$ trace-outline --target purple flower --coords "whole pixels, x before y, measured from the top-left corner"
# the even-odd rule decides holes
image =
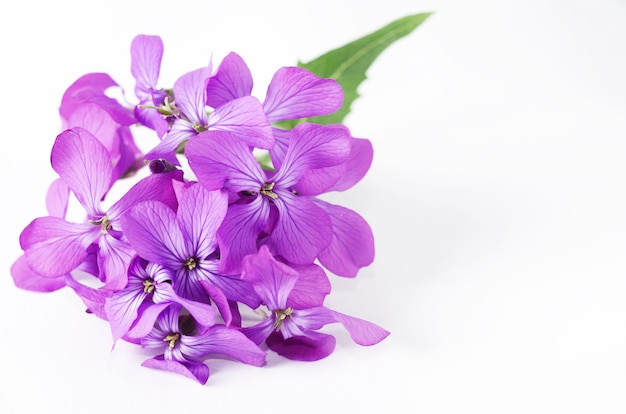
[[[37,218],[26,227],[20,236],[20,243],[29,267],[36,273],[45,277],[56,278],[69,273],[84,261],[92,244],[97,244],[97,251],[100,277],[104,280],[108,289],[115,290],[123,288],[127,283],[126,270],[134,251],[124,239],[119,220],[127,208],[141,200],[158,199],[171,205],[176,202],[170,175],[162,174],[148,176],[140,181],[106,211],[101,206],[101,202],[111,187],[113,174],[113,168],[109,154],[105,147],[89,132],[80,128],[65,131],[58,136],[52,150],[51,160],[53,168],[65,182],[85,209],[88,221],[83,223],[71,223],[61,217],[51,216]]]
[[[355,343],[365,346],[374,345],[388,336],[389,332],[373,323],[328,309],[320,304],[304,302],[294,295],[297,286],[300,291],[308,289],[315,294],[318,288],[313,284],[300,284],[300,272],[278,261],[273,257],[266,246],[262,246],[257,254],[244,257],[242,278],[250,282],[271,313],[266,319],[254,326],[242,328],[242,332],[258,345],[265,341],[269,348],[289,359],[309,361],[321,359],[329,355],[335,348],[335,337],[317,331],[327,324],[341,323],[348,332]]]
[[[122,219],[122,224],[126,235],[131,244],[140,256],[148,261],[159,264],[172,272],[172,285],[175,292],[184,298],[200,302],[208,302],[209,298],[213,299],[223,313],[227,312],[226,300],[237,301],[256,307],[260,302],[253,289],[238,277],[221,275],[218,271],[217,237],[216,232],[226,214],[227,206],[227,193],[220,191],[208,191],[199,185],[193,184],[183,190],[177,212],[166,205],[157,201],[148,201],[138,204],[128,211]]]
[[[159,144],[146,154],[148,160],[162,158],[173,164],[179,165],[176,154],[180,145],[201,132],[209,130],[222,130],[231,132],[245,141],[249,146],[267,149],[271,148],[274,143],[269,122],[265,117],[262,106],[256,98],[248,96],[229,101],[217,107],[208,115],[206,105],[206,83],[211,74],[211,66],[187,73],[179,78],[174,85],[175,104],[178,112],[169,132],[163,138]]]
[[[143,361],[142,366],[174,372],[195,380],[205,385],[209,375],[209,367],[201,362],[210,354],[221,354],[250,365],[261,366],[265,363],[266,354],[244,335],[239,331],[220,325],[211,326],[202,333],[197,333],[193,319],[188,315],[180,315],[181,306],[174,304],[168,306],[166,310],[159,315],[157,323],[151,332],[140,340],[142,347],[156,349],[163,353],[159,356]]]
[[[189,142],[186,148],[186,153],[190,166],[203,186],[210,190],[227,189],[233,197],[240,196],[231,206],[218,233],[221,257],[220,269],[225,272],[237,272],[244,256],[257,252],[258,237],[266,235],[265,243],[271,244],[278,254],[290,262],[298,264],[311,264],[321,251],[331,243],[333,235],[332,223],[328,214],[309,197],[299,195],[297,190],[301,177],[308,171],[340,164],[346,161],[350,151],[350,137],[345,127],[308,124],[299,124],[292,132],[289,149],[282,167],[274,173],[264,172],[246,145],[226,132],[207,132]]]

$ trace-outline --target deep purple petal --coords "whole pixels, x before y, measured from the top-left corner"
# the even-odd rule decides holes
[[[183,355],[195,358],[202,358],[214,353],[228,356],[244,363],[256,366],[261,366],[265,364],[266,354],[262,350],[242,333],[240,331],[226,327],[222,325],[215,325],[207,330],[204,334],[197,336],[182,336],[180,342],[180,347]]]
[[[320,125],[304,123],[295,127],[291,133],[289,147],[283,163],[274,179],[285,187],[293,186],[304,172],[309,170],[332,166],[345,162],[350,152],[350,135],[348,129],[339,125]]]
[[[343,191],[349,189],[361,180],[365,176],[371,165],[373,157],[373,150],[371,142],[369,140],[361,138],[352,138],[350,154],[346,163],[345,173],[341,177],[328,191]]]
[[[137,35],[133,40],[131,44],[131,73],[136,81],[135,92],[140,99],[144,98],[151,93],[151,90],[156,88],[158,82],[163,51],[163,42],[159,36],[141,35]]]
[[[378,343],[387,337],[390,333],[386,330],[371,322],[347,315],[335,311],[331,311],[336,320],[344,326],[354,341],[356,343],[363,346],[370,346]]]
[[[307,336],[296,336],[284,339],[280,332],[274,332],[266,339],[266,343],[271,350],[286,358],[293,360],[306,361],[314,361],[322,359],[326,357],[332,353],[335,347],[336,340],[333,336],[315,332],[308,333]]]
[[[43,277],[34,272],[28,265],[25,257],[23,254],[15,261],[11,267],[10,272],[16,287],[30,291],[43,292],[52,292],[65,287],[65,281],[64,276],[54,277],[56,278]]]
[[[65,218],[67,212],[70,190],[66,182],[62,179],[59,178],[52,182],[48,189],[46,197],[46,205],[49,215],[54,217]]]
[[[297,281],[291,291],[287,300],[287,307],[291,307],[295,309],[304,309],[317,307],[322,305],[326,297],[331,291],[331,284],[326,274],[322,268],[315,264],[302,265],[290,264],[290,267],[297,271],[299,275]]]
[[[277,261],[271,254],[267,246],[260,246],[259,253],[246,256],[243,260],[242,269],[242,279],[252,284],[256,292],[261,298],[266,306],[271,309],[286,309],[287,299],[298,279],[298,272],[285,264]]]
[[[186,238],[191,245],[188,247],[189,251],[193,251],[197,257],[203,258],[208,256],[216,250],[217,246],[217,242],[216,233],[226,214],[228,198],[226,192],[218,190],[216,191],[208,191],[202,186],[197,184],[186,188],[183,192],[177,214],[181,228],[186,234]]]
[[[112,174],[112,162],[107,150],[92,134],[80,127],[65,131],[58,136],[53,147],[51,157],[52,167],[64,180],[90,215],[94,217],[101,215],[100,202],[111,186]]]
[[[82,224],[70,223],[58,217],[42,217],[34,220],[24,229],[20,236],[20,244],[25,253],[27,262],[34,272],[42,276],[55,278],[66,274],[73,270],[87,257],[87,249],[101,234],[99,227],[88,224]]]
[[[270,236],[270,240],[280,256],[284,257],[289,262],[300,264],[308,264],[313,262],[320,251],[328,246],[332,239],[332,225],[327,213],[312,202],[306,197],[300,197],[286,191],[280,191],[276,200],[274,201],[279,211],[278,223]]]
[[[276,72],[270,83],[263,106],[269,121],[274,122],[285,120],[293,120],[307,117],[330,114],[338,110],[343,102],[343,91],[339,83],[332,79],[321,78],[306,69],[295,67],[283,67]]]
[[[242,97],[251,95],[253,84],[253,80],[249,69],[241,57],[232,51],[221,62],[216,74],[209,79],[206,90],[206,104],[214,108],[220,106],[229,101]]]
[[[275,318],[269,317],[255,325],[248,327],[240,328],[241,332],[245,335],[252,341],[256,344],[259,345],[265,341],[271,333],[275,330],[274,325]]]
[[[318,258],[323,266],[338,276],[355,277],[359,269],[372,263],[375,255],[374,239],[372,231],[368,223],[357,213],[344,207],[328,203],[318,199],[314,202],[326,211],[332,223],[332,230],[333,234],[331,243],[319,253]]]
[[[231,132],[245,142],[248,146],[266,149],[272,148],[274,144],[274,140],[271,125],[266,117],[261,104],[256,97],[246,96],[225,103],[215,109],[209,118],[209,129],[227,131]]]
[[[194,380],[204,385],[207,381],[209,376],[209,369],[204,363],[190,362],[180,362],[171,360],[167,360],[160,356],[144,361],[141,365],[145,367],[167,371],[182,375],[186,377]]]
[[[219,131],[207,131],[190,140],[186,147],[185,154],[189,161],[190,167],[202,185],[209,190],[216,190],[224,188],[232,192],[249,191],[259,191],[265,180],[265,175],[247,145],[229,132]]]
[[[132,246],[142,258],[162,265],[172,270],[177,269],[189,258],[189,254],[185,250],[185,241],[184,236],[178,224],[175,213],[163,203],[155,201],[145,201],[128,210],[122,217],[121,222],[124,233]]]
[[[173,87],[176,105],[185,117],[193,123],[197,123],[202,126],[207,126],[207,115],[205,105],[206,83],[211,74],[211,67],[204,67],[185,74],[176,81]]]
[[[221,256],[220,260],[219,271],[224,274],[238,274],[241,268],[241,262],[246,255],[256,253],[257,249],[257,238],[266,225],[270,212],[270,206],[260,197],[258,197],[248,204],[235,204],[230,206],[221,227],[218,231],[218,238]]]

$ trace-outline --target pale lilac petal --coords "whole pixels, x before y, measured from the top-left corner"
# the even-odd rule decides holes
[[[185,154],[189,161],[190,167],[202,185],[209,190],[216,190],[224,188],[232,192],[249,191],[259,191],[265,180],[265,175],[247,145],[229,132],[219,131],[207,131],[190,140],[186,147]]]
[[[251,95],[253,84],[253,80],[249,69],[241,57],[232,51],[222,61],[216,74],[209,79],[206,90],[206,104],[214,108],[220,106],[229,101],[242,97]]]
[[[42,217],[34,220],[24,229],[20,236],[20,244],[25,253],[27,262],[34,272],[42,276],[55,278],[66,274],[73,270],[87,257],[87,249],[101,234],[100,228],[89,224],[82,224],[70,223],[60,218],[54,217]]]
[[[268,121],[266,117],[261,104],[256,97],[246,96],[228,102],[216,108],[209,118],[209,129],[227,131],[231,132],[245,142],[248,146],[266,149],[272,148],[274,144],[271,125]]]
[[[53,278],[40,276],[31,269],[28,265],[25,257],[23,254],[14,262],[10,269],[10,272],[16,287],[30,291],[41,292],[53,292],[66,286],[64,276],[61,276]]]
[[[307,336],[293,336],[285,340],[280,332],[274,332],[266,339],[266,343],[271,350],[284,357],[291,360],[306,361],[316,361],[324,358],[331,354],[335,347],[336,341],[333,336],[316,332],[307,333]]]
[[[180,165],[180,163],[176,156],[178,147],[184,142],[196,136],[197,132],[193,128],[193,124],[186,120],[182,119],[177,119],[173,124],[169,131],[158,144],[145,155],[145,159],[150,160],[163,158],[174,165]]]
[[[347,174],[347,163],[342,163],[334,166],[305,171],[300,177],[297,183],[293,187],[300,195],[307,196],[316,196],[331,190],[341,178]]]
[[[154,304],[148,306],[141,312],[134,325],[128,332],[127,335],[132,338],[142,338],[152,331],[156,320],[171,303],[167,302],[166,303]]]
[[[106,288],[115,291],[122,289],[126,286],[128,279],[127,273],[128,267],[132,259],[136,254],[134,249],[126,242],[116,239],[109,235],[105,235],[99,238],[99,247],[98,258],[99,266],[105,279],[105,284]]]
[[[219,272],[225,274],[238,274],[241,267],[241,262],[246,255],[256,253],[257,249],[257,238],[266,225],[270,212],[269,206],[261,197],[257,197],[251,202],[247,204],[235,204],[230,206],[221,227],[218,231],[218,239],[221,253]]]
[[[128,288],[112,294],[105,302],[105,311],[110,325],[114,343],[119,339],[125,336],[138,316],[138,311],[140,306],[149,295],[141,289],[139,290],[133,288]]]
[[[172,180],[177,176],[172,173],[170,174],[152,174],[140,180],[134,185],[115,203],[110,208],[107,215],[111,223],[115,227],[121,216],[130,208],[143,201],[159,201],[175,211],[178,203]]]
[[[339,109],[343,102],[343,89],[336,80],[320,78],[306,69],[295,67],[283,67],[276,72],[270,83],[263,106],[269,121],[274,122],[285,120],[291,120],[333,113]]]
[[[172,360],[163,359],[162,355],[145,361],[141,365],[144,367],[166,371],[172,372],[194,380],[204,385],[207,381],[209,377],[209,369],[204,363],[188,362],[180,362]]]
[[[48,189],[46,197],[46,205],[49,215],[54,217],[65,218],[67,212],[70,190],[66,182],[63,179],[59,178],[52,182]]]
[[[350,152],[350,135],[348,129],[339,125],[328,125],[330,126],[303,123],[295,127],[291,133],[289,147],[283,163],[274,179],[286,188],[296,184],[301,175],[306,171],[335,165],[345,162]]]
[[[337,321],[331,310],[319,305],[318,307],[307,309],[298,309],[293,312],[289,321],[291,323],[286,323],[283,325],[288,325],[295,324],[300,328],[302,332],[316,331],[328,324],[336,323]]]
[[[175,213],[163,203],[154,201],[145,201],[128,210],[122,217],[121,222],[123,231],[132,246],[142,258],[162,265],[171,269],[178,269],[189,257],[184,248],[185,244],[184,236],[178,225]]]
[[[285,264],[277,261],[271,254],[267,246],[262,245],[257,254],[248,255],[243,260],[241,278],[246,281],[252,284],[256,292],[262,299],[264,304],[271,309],[286,309],[287,299],[291,291],[298,279],[298,272]]]
[[[347,315],[335,311],[331,311],[336,320],[344,326],[355,343],[364,346],[370,346],[378,343],[387,337],[390,333],[390,332],[371,322]]]
[[[369,140],[361,138],[352,138],[350,154],[346,162],[346,168],[345,172],[341,177],[328,191],[343,191],[349,189],[361,180],[365,176],[371,165],[373,157],[373,150],[371,142]]]
[[[327,269],[339,276],[350,277],[355,277],[360,268],[367,266],[373,262],[375,254],[374,239],[372,231],[368,223],[357,213],[344,207],[332,204],[316,199],[315,203],[326,211],[332,223],[332,230],[333,234],[331,243],[319,253],[318,258],[321,264]]]
[[[265,341],[275,329],[274,324],[275,318],[269,317],[259,323],[255,325],[248,327],[240,328],[241,332],[253,342],[258,345],[259,345]]]
[[[105,309],[104,309],[107,298],[110,296],[111,292],[107,290],[93,288],[85,285],[76,280],[70,273],[65,276],[65,282],[68,287],[72,288],[81,299],[87,308],[88,312],[93,314],[102,319],[107,320]]]
[[[221,190],[211,191],[206,190],[202,185],[196,184],[184,189],[180,202],[177,214],[181,228],[187,235],[186,239],[191,245],[188,246],[189,251],[193,251],[197,256],[203,258],[208,256],[216,250],[217,246],[217,242],[216,233],[226,215],[228,199],[227,193]]]
[[[76,128],[64,131],[57,137],[52,152],[51,159],[52,167],[67,184],[74,193],[81,204],[93,218],[100,218],[101,214],[100,205],[101,200],[108,191],[112,183],[112,162],[107,150],[92,134],[81,128]]]
[[[302,265],[290,264],[290,267],[297,271],[299,275],[296,282],[291,291],[287,300],[286,306],[296,309],[304,309],[316,307],[322,305],[326,297],[331,291],[331,284],[326,274],[322,268],[315,264]]]
[[[205,67],[190,72],[180,77],[175,83],[173,87],[176,105],[186,118],[193,123],[197,123],[202,126],[207,126],[207,115],[205,105],[206,83],[211,74],[211,67]]]
[[[118,127],[115,142],[116,143],[115,160],[115,165],[113,173],[113,180],[130,176],[138,171],[145,166],[143,153],[139,148],[135,142],[134,137],[128,127]]]
[[[131,44],[131,73],[136,81],[135,92],[138,98],[142,99],[148,96],[151,92],[151,90],[156,88],[158,82],[163,51],[164,49],[162,40],[159,36],[143,35],[138,35],[133,40]]]
[[[72,128],[81,128],[88,131],[101,142],[111,155],[114,148],[114,139],[117,129],[120,125],[109,115],[105,109],[94,103],[85,103],[74,110],[67,121],[67,129]]]
[[[169,128],[169,124],[167,119],[154,108],[142,108],[136,105],[134,112],[135,116],[140,123],[155,131],[160,139],[168,132]]]
[[[330,219],[325,211],[305,197],[299,197],[287,191],[279,190],[278,197],[274,202],[278,209],[279,213],[278,223],[270,236],[270,240],[280,256],[284,257],[289,262],[299,264],[308,264],[313,262],[320,251],[327,247],[332,239],[332,227]]]
[[[199,336],[185,336],[181,337],[180,344],[181,351],[183,355],[195,358],[202,358],[214,353],[228,356],[244,363],[256,366],[263,366],[267,355],[242,333],[236,329],[228,328],[222,325],[215,325]]]

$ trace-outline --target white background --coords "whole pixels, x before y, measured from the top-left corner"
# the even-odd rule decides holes
[[[1,411],[8,413],[254,412],[334,413],[371,412],[402,413],[622,413],[626,411],[626,163],[626,2],[619,0],[389,1],[369,3],[361,1],[103,1],[15,2],[0,15],[2,106],[2,269],[0,280]],[[359,347],[337,326],[327,330],[338,337],[337,350],[327,359],[313,363],[291,362],[269,354],[267,367],[257,368],[226,360],[209,360],[212,375],[205,387],[175,374],[140,367],[149,354],[123,342],[112,352],[108,324],[85,313],[83,303],[68,289],[46,295],[16,289],[8,270],[20,253],[18,234],[32,219],[45,214],[44,194],[54,176],[48,154],[60,127],[58,108],[64,89],[86,72],[107,72],[130,93],[134,85],[130,72],[129,44],[136,34],[159,34],[165,46],[160,85],[170,86],[179,75],[236,51],[247,61],[255,79],[255,94],[262,98],[273,73],[281,66],[312,59],[403,16],[424,11],[436,12],[421,27],[386,50],[374,63],[346,122],[355,136],[370,138],[375,148],[375,160],[366,178],[353,189],[327,198],[357,211],[369,221],[376,236],[377,260],[352,280],[334,278],[328,307],[376,322],[391,331],[391,336],[375,347]]]

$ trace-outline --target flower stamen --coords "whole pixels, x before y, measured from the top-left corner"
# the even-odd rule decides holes
[[[101,229],[102,233],[107,234],[108,232],[112,227],[112,226],[107,216],[105,215],[99,220],[89,220],[89,223],[95,225],[101,226]]]
[[[193,257],[189,257],[184,263],[183,266],[189,270],[191,271],[192,270],[196,268],[197,264],[197,259]]]
[[[275,185],[274,181],[270,183],[267,183],[263,184],[262,189],[261,187],[260,193],[265,196],[269,197],[273,199],[277,199],[278,195],[272,191]]]
[[[274,316],[275,314],[276,319],[274,323],[274,328],[276,332],[278,332],[282,326],[284,320],[288,317],[293,313],[293,308],[290,307],[286,309],[274,310],[273,309]]]
[[[170,334],[163,339],[164,342],[169,342],[169,349],[171,350],[175,347],[176,343],[180,338],[181,337],[180,333],[174,333]]]
[[[156,287],[154,283],[154,280],[150,279],[148,279],[143,281],[144,291],[146,293],[153,293]]]

